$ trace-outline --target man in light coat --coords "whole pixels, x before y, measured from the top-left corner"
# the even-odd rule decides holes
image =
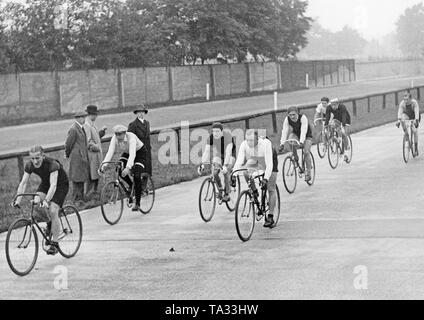
[[[83,201],[84,195],[84,183],[89,182],[89,168],[88,149],[87,138],[83,126],[87,115],[86,112],[77,112],[75,115],[75,121],[68,132],[68,136],[65,143],[65,157],[70,159],[69,170],[69,178],[73,184],[73,195],[72,197],[74,201]]]
[[[103,159],[103,155],[101,143],[101,138],[106,134],[107,127],[103,126],[102,130],[98,131],[96,126],[95,121],[98,115],[98,110],[97,106],[89,105],[85,110],[88,115],[85,122],[83,126],[87,137],[88,151],[88,157],[89,161],[90,173],[89,181],[87,184],[87,197],[98,192],[99,177],[98,170]]]

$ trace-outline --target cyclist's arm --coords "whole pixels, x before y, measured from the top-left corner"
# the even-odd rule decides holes
[[[282,135],[281,136],[280,145],[285,144],[283,143],[287,140],[289,129],[289,127],[288,118],[286,117],[283,123]]]
[[[306,116],[307,115],[303,115],[301,119],[301,130],[300,143],[304,144],[303,143],[305,142],[308,129],[308,120]]]
[[[29,180],[30,174],[28,172],[24,172],[24,174],[19,185],[17,192],[17,194],[23,194],[25,192],[27,184]],[[18,197],[15,202],[19,204],[21,201],[22,197]]]
[[[241,169],[243,165],[246,161],[246,154],[245,150],[246,146],[246,141],[245,141],[241,144],[240,148],[235,165],[233,171]]]
[[[59,171],[55,171],[50,173],[50,186],[47,194],[45,200],[48,202],[50,202],[53,197],[55,193],[57,188],[58,172]]]
[[[417,101],[415,99],[414,102],[414,106],[415,116],[415,120],[419,120],[420,116],[419,105]]]
[[[110,143],[108,151],[102,163],[103,163],[111,161],[112,158],[115,152],[116,141],[116,137],[114,134],[113,136]]]
[[[210,153],[211,147],[208,142],[205,146],[203,153],[202,159],[202,163],[206,163],[209,162],[210,157]]]
[[[271,141],[267,140],[266,141],[264,153],[265,163],[266,166],[264,178],[269,181],[270,178],[272,174],[273,168],[273,154],[272,145]]]
[[[137,145],[136,136],[130,134],[126,136],[128,136],[129,150],[129,157],[127,163],[126,168],[130,169],[133,167],[136,155],[136,147]],[[143,146],[144,146],[143,142],[142,145]]]
[[[401,120],[402,119],[402,115],[404,112],[404,101],[403,101],[399,104],[398,113],[398,120]]]
[[[234,144],[233,146],[232,142],[231,144],[228,144],[226,148],[225,155],[224,164],[223,164],[224,166],[229,164],[232,156],[232,152]]]

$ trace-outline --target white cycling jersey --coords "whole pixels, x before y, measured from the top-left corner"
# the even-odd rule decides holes
[[[317,105],[316,112],[319,113],[324,114],[325,116],[326,112],[328,105],[323,105],[325,104],[321,103]]]

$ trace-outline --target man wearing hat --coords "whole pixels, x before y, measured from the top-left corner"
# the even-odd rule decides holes
[[[88,115],[86,119],[85,124],[83,125],[87,138],[90,173],[89,181],[87,185],[87,195],[90,195],[94,193],[98,193],[98,187],[99,177],[98,170],[103,159],[103,155],[101,143],[101,139],[105,134],[107,127],[105,126],[99,131],[98,131],[94,121],[97,119],[98,114],[98,110],[97,106],[93,105],[88,105],[85,110]]]
[[[88,182],[89,178],[89,169],[88,148],[87,137],[83,127],[87,113],[84,111],[75,113],[75,121],[68,132],[68,136],[65,143],[65,157],[70,159],[69,168],[69,178],[73,184],[73,201],[82,201],[84,192],[84,183]]]
[[[144,163],[145,169],[144,167],[144,172],[149,174],[151,177],[152,173],[151,153],[150,132],[150,123],[143,117],[148,113],[148,109],[143,105],[140,105],[135,108],[134,113],[137,117],[133,122],[129,124],[128,128],[128,132],[133,133],[138,137],[145,147]],[[147,178],[143,178],[142,183],[142,189],[144,193],[147,183]]]

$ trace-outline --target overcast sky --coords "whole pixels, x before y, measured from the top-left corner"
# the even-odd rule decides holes
[[[341,30],[346,24],[360,31],[363,36],[368,40],[372,38],[378,38],[394,31],[396,27],[395,24],[400,15],[402,15],[405,9],[423,1],[417,0],[308,0],[309,6],[307,11],[308,15],[314,18],[318,17],[318,20],[322,26],[333,31]]]

